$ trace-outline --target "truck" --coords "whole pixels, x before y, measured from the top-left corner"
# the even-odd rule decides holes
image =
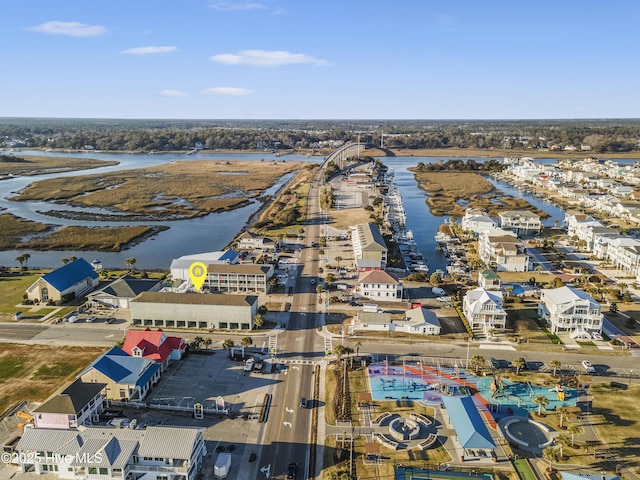
[[[251,357],[245,361],[244,367],[244,371],[251,372],[254,366],[255,362],[254,358],[252,357]]]
[[[229,472],[231,464],[231,453],[224,452],[219,454],[214,466],[214,476],[218,479],[222,479],[226,478]]]

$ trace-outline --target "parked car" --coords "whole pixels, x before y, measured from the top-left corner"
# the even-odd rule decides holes
[[[93,315],[91,315],[87,317],[86,320],[87,323],[91,323],[97,320],[97,316]]]
[[[297,463],[293,462],[288,465],[288,468],[286,478],[289,480],[295,480],[297,475]]]
[[[109,317],[105,319],[105,322],[108,324],[112,324],[116,319],[113,317]]]
[[[307,399],[304,397],[302,397],[300,401],[300,408],[307,408]]]
[[[595,373],[595,369],[591,362],[587,360],[584,360],[581,362],[584,369],[589,373]]]

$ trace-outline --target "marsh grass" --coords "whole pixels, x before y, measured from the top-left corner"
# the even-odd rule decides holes
[[[0,250],[5,250],[17,248],[24,236],[45,232],[51,228],[50,226],[37,223],[19,218],[11,214],[5,213],[0,215]]]
[[[38,250],[88,250],[111,251],[119,251],[132,242],[138,241],[167,227],[132,226],[112,227],[94,227],[68,226],[19,244],[19,248]]]
[[[91,207],[100,207],[128,213],[145,214],[151,213],[186,217],[224,210],[244,205],[248,200],[275,183],[282,175],[300,169],[303,164],[296,162],[243,162],[211,161],[182,161],[149,168],[110,173],[78,176],[71,183],[65,178],[57,178],[34,182],[18,194],[13,200],[56,201]]]
[[[120,162],[114,161],[108,161],[92,159],[39,156],[25,156],[18,154],[5,157],[11,157],[7,160],[0,157],[0,176],[10,174],[18,176],[23,176],[37,175],[47,173],[74,171],[102,167],[116,165]]]
[[[479,208],[487,211],[490,217],[497,217],[499,212],[507,210],[522,209],[535,213],[545,218],[548,214],[521,199],[499,193],[490,182],[477,173],[456,171],[420,172],[411,169],[414,173],[420,188],[428,192],[427,202],[433,215],[440,216],[463,216],[467,207]]]

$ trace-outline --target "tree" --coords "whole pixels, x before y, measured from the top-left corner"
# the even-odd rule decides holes
[[[203,343],[205,346],[205,348],[208,352],[208,349],[211,345],[213,343],[211,338],[207,338],[205,339],[204,339]]]
[[[561,459],[564,458],[564,447],[568,445],[570,441],[569,436],[562,434],[556,436],[554,440],[555,442],[559,447],[560,454],[559,455]]]
[[[64,265],[67,265],[65,264],[69,263],[69,259],[66,257],[64,257],[61,259],[61,263]]]
[[[609,311],[612,313],[617,313],[618,311],[618,306],[616,302],[611,302],[609,307]]]
[[[542,452],[542,454],[543,458],[549,462],[549,469],[553,468],[552,467],[552,462],[557,462],[558,458],[558,453],[556,448],[552,447],[546,447]]]
[[[253,341],[252,337],[248,336],[246,336],[241,339],[241,343],[242,347],[246,348],[252,345],[253,345]]]
[[[431,274],[429,278],[430,283],[435,286],[439,286],[441,284],[442,280],[440,273],[436,272],[435,272]]]
[[[486,361],[484,357],[482,355],[476,354],[471,359],[471,364],[474,369],[476,374],[477,374],[480,368],[484,366]]]
[[[362,345],[362,342],[360,341],[356,341],[354,345],[355,347],[356,352],[356,356],[359,356],[359,350]]]
[[[339,255],[334,258],[334,259],[337,263],[337,267],[339,270],[340,266],[340,262],[344,259]]]
[[[524,368],[526,365],[526,361],[521,357],[515,359],[512,363],[516,368],[516,375],[520,375],[520,369]]]
[[[23,265],[25,260],[24,259],[24,255],[19,255],[21,256],[16,257],[15,261],[18,262],[22,270],[23,269],[24,269]]]
[[[235,342],[231,339],[225,339],[222,344],[223,349],[231,351],[230,350],[235,346]]]
[[[558,410],[556,410],[560,417],[559,424],[561,429],[562,427],[563,429],[563,421],[565,416],[568,412],[568,408],[564,405],[561,406],[556,409]]]
[[[575,446],[575,435],[581,433],[582,429],[579,424],[572,424],[568,426],[568,429],[571,435],[571,447]]]
[[[130,257],[126,259],[125,258],[124,262],[127,267],[128,267],[129,271],[133,271],[135,266],[136,260],[134,257]]]
[[[553,375],[555,376],[558,369],[560,369],[562,365],[560,361],[554,359],[549,362],[549,366],[553,369]]]
[[[258,328],[262,327],[264,324],[264,317],[262,314],[258,313],[257,313],[254,318],[254,325]]]
[[[533,403],[537,404],[538,406],[538,415],[541,416],[542,414],[542,408],[547,406],[549,404],[549,400],[543,395],[541,394],[537,394],[533,399]]]
[[[329,284],[333,283],[335,280],[335,274],[331,273],[328,273],[325,278],[325,281]]]
[[[339,360],[343,357],[342,356],[346,354],[346,348],[342,345],[335,345],[333,348],[333,354],[337,356]]]
[[[30,260],[30,254],[26,253],[22,255],[24,259],[24,264],[25,264],[24,268],[25,270],[29,267],[27,265],[29,258]]]
[[[316,287],[316,291],[319,295],[320,294],[323,292],[323,286],[321,285],[317,285]]]

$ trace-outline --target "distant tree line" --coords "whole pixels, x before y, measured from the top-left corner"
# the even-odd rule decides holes
[[[415,169],[417,171],[479,171],[483,172],[492,171],[502,171],[506,165],[495,159],[488,160],[485,162],[478,162],[473,159],[461,160],[463,159],[450,159],[446,161],[441,160],[435,163],[427,163],[419,162]]]
[[[69,149],[81,149],[88,145],[98,150],[149,151],[181,150],[194,148],[197,144],[208,149],[270,149],[311,148],[326,141],[360,141],[372,146],[379,146],[382,140],[386,148],[423,149],[473,148],[478,149],[561,149],[570,145],[579,150],[582,145],[588,145],[594,153],[608,153],[640,150],[640,120],[590,120],[456,121],[284,121],[274,120],[252,121],[180,120],[148,120],[0,118],[0,146],[15,146]]]

